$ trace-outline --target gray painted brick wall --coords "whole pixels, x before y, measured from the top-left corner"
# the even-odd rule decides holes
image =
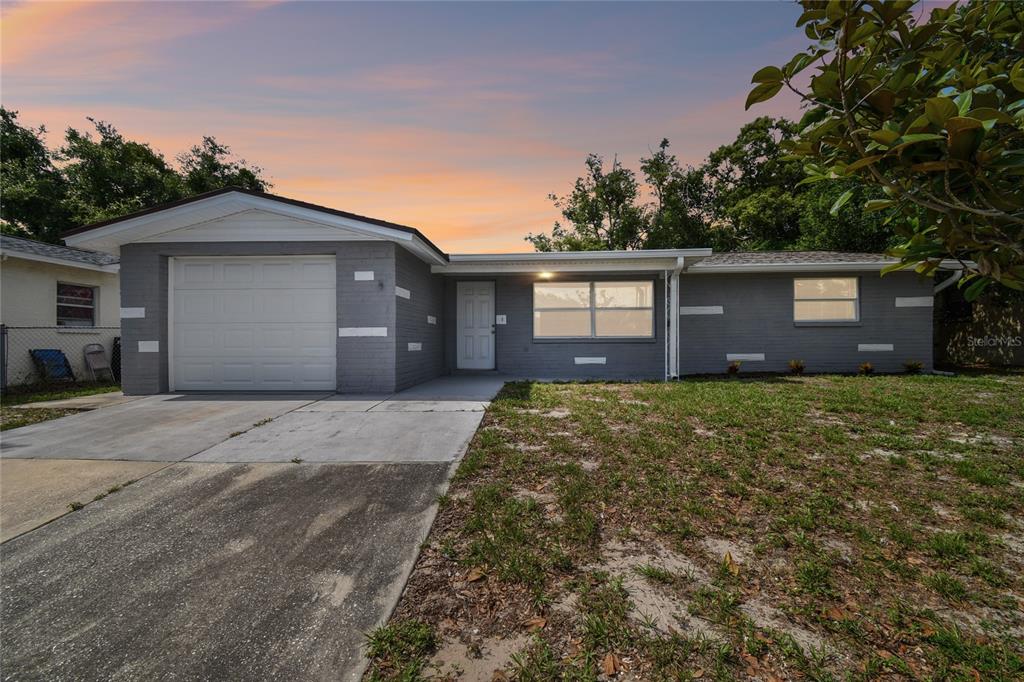
[[[587,340],[561,341],[533,340],[533,283],[538,281],[536,275],[517,275],[469,278],[447,278],[445,290],[446,349],[445,362],[450,371],[457,368],[456,347],[456,281],[470,279],[495,281],[495,315],[506,315],[508,324],[495,326],[496,342],[496,370],[511,376],[540,379],[621,379],[626,380],[663,379],[665,375],[664,328],[664,280],[650,275],[584,275],[559,277],[559,281],[605,281],[650,279],[654,281],[655,303],[655,336],[653,340],[629,341]],[[605,365],[576,365],[574,359],[578,357],[606,357]]]
[[[928,370],[932,367],[932,307],[895,307],[895,297],[931,297],[933,282],[911,273],[893,273],[882,277],[876,272],[829,274],[819,276],[858,276],[860,289],[860,322],[831,326],[798,326],[793,320],[793,277],[815,277],[815,273],[785,274],[683,274],[680,278],[680,306],[724,306],[724,315],[680,315],[680,370],[682,374],[723,373],[727,367],[726,353],[765,353],[765,361],[742,361],[742,371],[784,372],[791,359],[804,360],[807,372],[855,372],[862,362],[871,362],[877,371],[901,371],[904,361],[921,361]],[[893,344],[893,352],[858,352],[858,344]]]
[[[397,248],[395,256],[396,277],[395,281],[398,286],[410,291],[410,299],[395,296],[396,307],[395,388],[399,390],[440,376],[444,371],[444,284],[442,276],[430,274],[430,266],[403,249]],[[420,350],[409,350],[409,343],[420,344]],[[428,316],[435,318],[435,324],[428,323]]]
[[[394,286],[396,245],[386,242],[216,242],[206,243],[129,244],[121,247],[121,307],[146,307],[146,318],[122,320],[122,362],[124,391],[129,394],[152,394],[168,391],[167,329],[168,279],[168,257],[208,256],[335,255],[337,272],[337,319],[339,327],[388,327],[388,337],[339,338],[337,345],[337,387],[340,392],[392,392],[395,385],[395,313]],[[138,341],[160,341],[159,353],[138,353]],[[374,281],[354,281],[355,270],[373,270],[375,275]]]

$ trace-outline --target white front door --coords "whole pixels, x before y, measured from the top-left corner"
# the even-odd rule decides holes
[[[495,369],[495,337],[494,332],[495,317],[494,308],[494,282],[457,282],[457,369]]]
[[[336,385],[336,274],[334,256],[275,256],[267,257],[175,257],[171,274],[170,367],[173,390],[334,390]]]

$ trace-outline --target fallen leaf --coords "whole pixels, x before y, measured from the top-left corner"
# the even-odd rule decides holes
[[[543,629],[546,624],[546,619],[539,616],[537,616],[523,621],[523,625],[527,626],[531,630],[536,630]]]
[[[507,675],[504,671],[500,670],[495,670],[492,676],[492,682],[504,682],[509,679]]]
[[[602,671],[607,676],[612,676],[618,673],[621,669],[621,663],[617,656],[613,653],[609,653],[602,659]]]
[[[824,611],[824,615],[828,618],[834,621],[841,621],[846,619],[847,615],[841,608],[832,606]]]
[[[483,579],[486,575],[482,568],[476,567],[470,570],[467,575],[467,582],[475,582]]]
[[[732,557],[730,552],[726,552],[723,558],[723,564],[726,568],[733,576],[737,576],[739,572],[740,568],[738,563]]]
[[[703,677],[705,673],[705,671],[701,668],[697,669],[691,673],[691,677],[695,679],[698,679]]]
[[[981,682],[982,677],[981,679],[980,673],[976,670],[977,669],[971,668],[970,672],[971,672],[972,676],[976,682]]]

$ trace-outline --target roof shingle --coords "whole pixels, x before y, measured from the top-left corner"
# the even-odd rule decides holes
[[[831,251],[764,251],[762,252],[737,252],[717,253],[703,259],[696,267],[704,267],[732,265],[804,265],[841,263],[846,264],[866,263],[871,264],[894,260],[882,254],[874,253],[858,253]]]
[[[0,250],[7,252],[23,253],[63,260],[72,263],[77,263],[96,266],[105,266],[119,263],[119,257],[110,254],[52,244],[6,235],[0,235]]]

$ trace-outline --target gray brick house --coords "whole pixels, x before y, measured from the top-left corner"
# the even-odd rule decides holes
[[[711,249],[497,254],[445,254],[416,229],[263,193],[226,189],[73,231],[65,237],[69,245],[120,255],[124,391],[134,394],[212,390],[335,390],[341,392],[390,392],[458,371],[496,371],[510,376],[543,379],[667,379],[690,374],[719,373],[738,359],[748,371],[784,371],[790,359],[804,360],[808,371],[850,372],[868,360],[880,371],[898,371],[906,360],[932,364],[932,280],[908,271],[879,276],[891,260],[876,254],[797,252],[711,254]]]

